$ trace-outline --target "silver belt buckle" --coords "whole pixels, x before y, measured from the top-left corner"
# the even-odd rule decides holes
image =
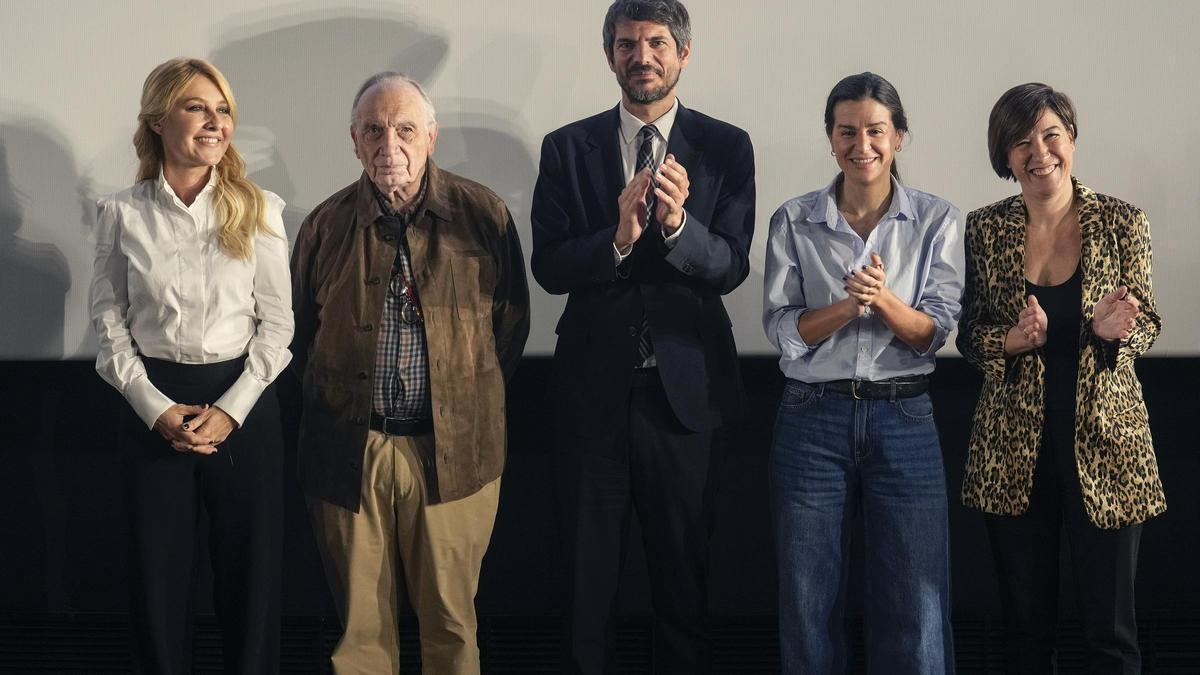
[[[858,379],[851,379],[851,391],[852,397],[856,400],[865,400],[857,394],[857,387],[858,383],[862,381]]]

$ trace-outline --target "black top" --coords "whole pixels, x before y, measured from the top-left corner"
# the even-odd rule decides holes
[[[1073,413],[1076,402],[1076,387],[1079,363],[1079,337],[1082,318],[1082,279],[1081,266],[1077,266],[1075,271],[1067,281],[1054,286],[1040,286],[1026,280],[1026,294],[1034,294],[1047,317],[1048,327],[1046,344],[1040,349],[1045,365],[1045,401],[1047,410],[1067,411]]]

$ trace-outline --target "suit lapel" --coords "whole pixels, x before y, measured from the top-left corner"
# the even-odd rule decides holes
[[[1027,216],[1023,197],[1019,194],[1013,198],[1005,217],[1002,240],[996,259],[1003,260],[1005,251],[1015,251],[1016,265],[1001,265],[997,272],[999,285],[1004,289],[1004,301],[1009,314],[1008,318],[1015,324],[1026,303],[1026,290],[1024,269],[1025,257],[1026,224]]]
[[[598,122],[590,129],[587,141],[588,145],[584,158],[590,185],[603,211],[603,222],[605,227],[617,222],[619,217],[617,199],[624,187],[619,141],[619,116],[615,106],[609,114],[600,117]]]
[[[703,152],[701,145],[703,135],[697,128],[697,119],[694,114],[680,103],[677,111],[674,125],[667,146],[667,153],[675,156],[676,161],[688,171],[689,181],[693,182],[701,175],[700,162]]]
[[[1083,316],[1090,316],[1092,308],[1105,294],[1115,286],[1106,276],[1105,252],[1106,234],[1101,218],[1099,201],[1090,189],[1072,179],[1078,206],[1077,212],[1081,233],[1081,255],[1080,264],[1083,272],[1081,300]]]

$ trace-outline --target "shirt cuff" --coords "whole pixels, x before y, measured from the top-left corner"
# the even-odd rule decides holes
[[[238,379],[213,405],[221,409],[237,422],[240,428],[265,389],[267,384],[247,370],[241,373]]]
[[[778,322],[777,333],[778,345],[782,355],[785,359],[794,360],[802,358],[812,351],[812,347],[807,344],[801,336],[798,329],[798,319],[808,310],[798,309],[784,311]]]
[[[687,221],[687,213],[685,209],[680,226],[674,233],[668,236],[665,231],[665,226],[660,226],[660,230],[664,239],[664,243],[668,249],[673,248],[682,233]]]
[[[140,419],[146,424],[148,428],[152,428],[159,417],[175,403],[160,392],[147,377],[143,376],[136,379],[127,386],[124,393],[126,399]]]
[[[934,323],[934,332],[929,347],[918,355],[921,357],[929,357],[934,355],[945,343],[950,331],[935,320]]]
[[[612,247],[614,258],[614,262],[615,266],[619,266],[632,253],[632,246],[629,247],[629,251],[623,255],[613,242]]]

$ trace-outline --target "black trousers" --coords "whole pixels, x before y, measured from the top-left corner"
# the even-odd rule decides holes
[[[632,512],[636,510],[642,532],[654,607],[654,671],[660,673],[706,673],[710,668],[707,611],[709,537],[712,527],[712,479],[720,452],[713,447],[713,432],[691,433],[676,420],[656,371],[637,375],[629,397],[627,413],[610,435],[599,439],[580,438],[569,429],[558,430],[556,471],[568,563],[568,589],[564,672],[594,674],[614,672],[614,608],[626,553]]]
[[[123,418],[122,439],[125,453],[130,532],[129,580],[135,668],[138,672],[164,674],[191,672],[193,599],[197,575],[196,551],[202,510],[208,514],[208,542],[214,580],[214,604],[221,628],[226,673],[273,673],[279,670],[279,599],[282,538],[282,440],[275,388],[268,388],[246,420],[209,456],[178,452],[128,410]],[[199,404],[214,402],[242,372],[244,359],[194,366],[145,358],[149,380],[178,403]]]
[[[1054,650],[1059,582],[1060,532],[1065,529],[1074,579],[1076,603],[1084,631],[1088,673],[1136,675],[1142,671],[1134,606],[1134,586],[1141,524],[1105,531],[1092,524],[1085,511],[1074,454],[1074,419],[1069,411],[1048,411],[1028,510],[1020,516],[986,515],[986,522],[998,576],[1004,615],[1006,673],[1030,675],[1055,672]]]

